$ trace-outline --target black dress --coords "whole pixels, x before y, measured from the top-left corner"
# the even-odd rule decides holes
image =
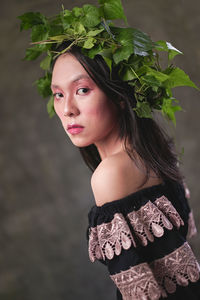
[[[192,213],[188,204],[183,186],[175,182],[165,182],[165,183],[143,189],[118,200],[107,203],[100,207],[94,206],[89,213],[89,225],[88,236],[89,256],[91,261],[99,260],[107,266],[111,278],[114,282],[117,288],[117,299],[130,300],[130,299],[153,300],[161,299],[200,300],[200,269],[197,261],[187,241],[188,236],[194,235],[195,227],[192,217]]]

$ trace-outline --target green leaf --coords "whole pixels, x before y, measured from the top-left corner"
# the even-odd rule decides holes
[[[51,65],[51,61],[52,57],[48,55],[41,61],[40,66],[43,70],[49,70]]]
[[[96,56],[94,55],[100,54],[100,53],[102,49],[101,45],[97,45],[99,46],[96,46],[90,49],[87,53],[88,56],[92,59]]]
[[[150,51],[153,49],[154,45],[149,36],[145,33],[141,31],[136,29],[132,29],[133,39],[134,49],[134,53],[137,55],[144,56],[148,56]]]
[[[118,19],[123,19],[127,24],[127,19],[124,13],[123,7],[121,1],[122,0],[99,0],[98,2],[100,3],[103,10],[103,12],[105,19],[109,20]]]
[[[84,5],[83,8],[84,15],[85,16],[81,17],[81,22],[84,26],[89,28],[97,26],[101,21],[100,17],[100,13],[99,8],[95,7],[97,6],[89,5]]]
[[[169,77],[168,75],[158,71],[147,66],[146,69],[147,70],[146,75],[155,76],[153,77],[162,83],[166,81],[166,79],[167,81]]]
[[[144,59],[145,59],[144,57],[132,54],[129,59],[128,63],[135,69],[139,69],[144,63]]]
[[[142,102],[138,101],[136,107],[135,109],[134,107],[134,110],[137,114],[139,117],[144,118],[152,118],[152,114],[151,110],[150,105],[148,102],[144,101]]]
[[[123,60],[128,60],[128,59],[133,52],[133,40],[132,29],[130,28],[113,28],[112,30],[115,35],[116,40],[120,43],[121,46],[116,50],[113,56],[113,58],[116,64]]]
[[[113,27],[112,30],[113,34],[114,33],[116,41],[118,41],[121,45],[126,46],[127,46],[127,45],[132,47],[133,50],[133,33],[132,28],[125,28]]]
[[[133,70],[133,68],[127,67],[125,68],[124,68],[121,74],[122,79],[125,81],[129,81],[137,78],[136,74]]]
[[[85,35],[86,33],[85,27],[83,25],[83,23],[82,25],[79,21],[78,23],[76,23],[74,27],[75,33],[76,34],[81,35]]]
[[[176,68],[171,69],[173,68],[167,70],[168,77],[169,77],[167,81],[165,82],[165,86],[168,88],[172,88],[180,86],[189,86],[195,88],[199,90],[199,89],[195,84],[195,83],[191,81],[188,75],[181,69],[176,67]]]
[[[24,59],[29,61],[31,60],[35,60],[40,54],[41,56],[42,50],[39,50],[38,47],[33,47],[31,48],[27,48],[26,50],[26,54]]]
[[[82,15],[83,9],[78,7],[74,7],[72,10],[73,13],[75,17],[78,17]]]
[[[49,73],[48,72],[45,76],[37,80],[35,83],[37,86],[38,91],[41,96],[45,98],[51,95],[52,95],[51,88],[50,89],[51,83],[51,74]]]
[[[124,60],[128,60],[128,59],[131,54],[131,46],[122,46],[118,49],[117,49],[113,56],[114,62],[117,64],[122,61]]]
[[[111,21],[106,20],[108,21],[105,20],[105,19],[102,19],[101,26],[103,26],[106,31],[109,35],[110,37],[111,35],[112,39],[116,39],[115,38],[110,29],[109,24]],[[104,35],[105,37],[105,33],[104,31]]]
[[[182,110],[182,109],[179,105],[175,105],[174,106],[173,101],[177,100],[173,98],[164,98],[163,101],[162,107],[162,111],[163,115],[164,115],[173,122],[176,127],[176,123],[175,112],[178,111]]]
[[[144,56],[149,55],[149,51],[151,51],[153,47],[153,44],[150,38],[144,33],[136,29],[130,28],[112,28],[112,32],[114,33],[116,39],[121,45],[121,46],[115,53],[113,57],[115,61],[116,64],[123,60],[127,60],[130,56],[130,55],[134,53],[137,55]]]
[[[52,94],[47,104],[47,111],[49,115],[50,119],[51,118],[55,115],[54,104],[54,99]]]
[[[155,76],[151,75],[146,75],[141,77],[143,83],[144,83],[150,86],[155,87],[160,87],[161,85],[161,83]],[[157,89],[158,88],[154,89],[157,90]]]
[[[68,29],[76,18],[74,16],[71,11],[67,10],[63,10],[65,11],[61,12],[61,19],[64,30]]]
[[[73,40],[75,34],[75,30],[73,28],[69,28],[68,30],[67,28],[67,37],[69,35],[70,36],[71,34]]]
[[[33,26],[41,24],[44,24],[46,20],[45,16],[38,12],[28,12],[20,16],[17,17],[21,20],[20,30],[26,30],[33,27]]]
[[[168,57],[170,61],[173,60],[174,57],[179,54],[183,54],[180,50],[176,49],[171,43],[164,41],[162,41],[162,40],[157,42],[156,41],[155,46],[156,44],[155,49],[161,51],[167,51],[168,53]]]
[[[43,40],[47,40],[48,36],[48,34],[47,27],[44,25],[35,25],[34,27],[33,25],[31,36],[32,42],[43,41]]]
[[[163,73],[152,68],[146,65],[144,65],[144,66],[140,68],[137,72],[138,76],[143,76],[145,75],[152,76],[156,79],[162,83],[168,80],[169,78],[168,74]]]
[[[112,71],[112,60],[109,58],[105,56],[103,56],[103,58],[109,68],[110,72]]]
[[[88,38],[89,37],[93,37],[97,35],[103,31],[105,29],[101,28],[103,29],[92,30],[87,33]]]
[[[94,42],[97,41],[93,38],[92,37],[88,38],[85,42],[84,41],[83,48],[88,49],[90,49],[94,46]]]
[[[55,24],[57,25],[52,25],[48,26],[49,37],[50,36],[57,36],[62,34],[63,32],[63,27],[60,25]]]

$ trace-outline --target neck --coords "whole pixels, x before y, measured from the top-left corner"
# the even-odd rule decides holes
[[[119,138],[120,137],[116,137],[111,140],[110,140],[105,143],[105,140],[103,143],[99,142],[95,143],[95,147],[96,146],[100,156],[102,160],[103,160],[108,157],[113,155],[121,151],[124,151],[124,141]]]

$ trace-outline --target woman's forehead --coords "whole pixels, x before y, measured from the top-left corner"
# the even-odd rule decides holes
[[[62,81],[64,80],[71,83],[75,83],[81,80],[87,80],[92,81],[91,77],[89,75],[84,68],[76,58],[72,55],[68,54],[64,54],[59,57],[55,63],[52,75],[52,86],[56,86],[57,85],[57,81]]]

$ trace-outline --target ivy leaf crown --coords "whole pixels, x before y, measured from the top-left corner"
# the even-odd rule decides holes
[[[177,99],[172,96],[172,89],[179,86],[189,86],[198,89],[198,87],[192,82],[187,74],[181,69],[172,64],[174,57],[183,53],[169,43],[163,40],[153,42],[147,34],[137,29],[128,27],[116,27],[112,20],[122,19],[127,26],[127,20],[122,5],[121,0],[98,0],[99,7],[90,4],[86,4],[81,7],[74,7],[71,11],[63,7],[60,13],[52,17],[47,17],[38,12],[28,12],[18,17],[21,21],[20,30],[26,30],[31,29],[31,42],[32,46],[26,49],[25,60],[35,60],[44,53],[47,53],[40,63],[40,67],[44,70],[45,74],[36,81],[38,92],[45,98],[50,96],[47,106],[47,110],[51,118],[55,113],[53,103],[53,98],[50,87],[51,83],[51,65],[55,57],[67,51],[74,45],[78,46],[82,49],[83,53],[93,59],[97,55],[101,55],[104,59],[110,70],[112,75],[112,67],[118,67],[120,78],[125,81],[130,85],[134,87],[134,96],[136,100],[136,106],[134,109],[138,116],[144,118],[152,118],[153,109],[161,111],[163,115],[176,124],[175,112],[182,110]],[[168,62],[166,68],[161,67],[159,52],[166,52]],[[55,45],[58,46],[65,41],[70,41],[71,43],[68,47],[61,52],[55,52]]]

